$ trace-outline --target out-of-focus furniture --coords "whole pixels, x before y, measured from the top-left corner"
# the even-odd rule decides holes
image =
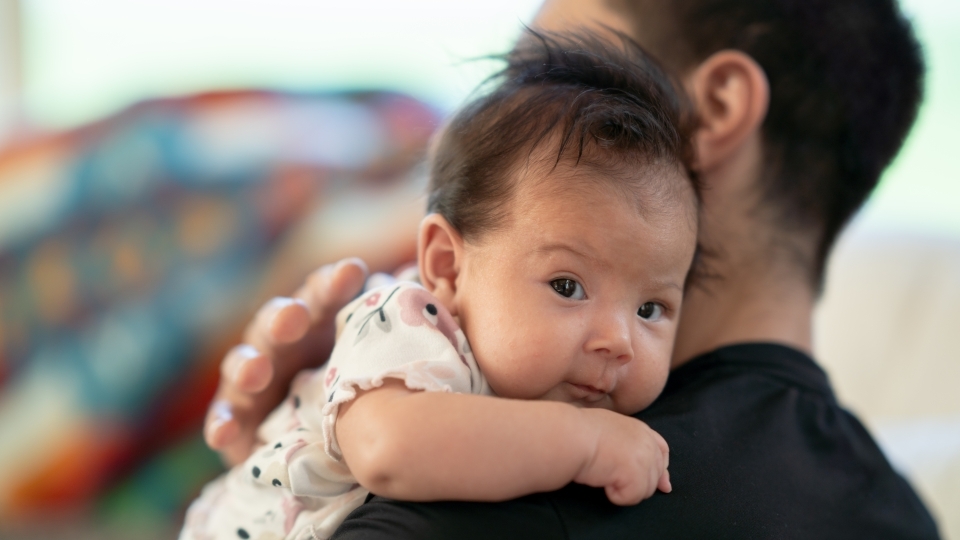
[[[895,466],[911,480],[938,519],[945,538],[960,538],[960,236],[883,231],[858,222],[843,236],[830,263],[825,293],[815,321],[815,345],[817,356],[830,375],[841,400],[864,419]]]
[[[217,382],[219,359],[239,339],[242,328],[265,298],[291,292],[318,265],[350,255],[362,256],[375,269],[388,270],[414,258],[416,225],[423,214],[423,153],[439,118],[433,109],[406,96],[390,93],[295,94],[250,91],[222,93],[142,103],[107,120],[66,133],[26,141],[0,152],[0,537],[11,537],[10,527],[31,538],[61,538],[57,527],[36,532],[34,526],[68,520],[61,537],[81,536],[94,525],[92,537],[145,538],[171,536],[188,500],[222,467],[200,438],[201,420]]]

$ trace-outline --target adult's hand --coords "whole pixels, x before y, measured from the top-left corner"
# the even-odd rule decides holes
[[[361,291],[368,274],[367,266],[360,259],[346,259],[337,263],[324,266],[314,272],[292,298],[276,297],[262,306],[246,329],[243,343],[230,350],[222,361],[220,384],[206,417],[204,433],[207,444],[221,455],[229,465],[237,464],[249,456],[255,444],[257,427],[286,395],[293,377],[302,369],[319,366],[326,361],[334,345],[336,313]]]

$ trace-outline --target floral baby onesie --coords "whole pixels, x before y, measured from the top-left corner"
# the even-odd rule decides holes
[[[454,317],[427,291],[413,282],[399,282],[366,292],[338,314],[338,340],[328,363],[320,369],[302,372],[294,380],[289,398],[272,413],[257,432],[264,443],[243,463],[209,484],[188,511],[180,540],[228,540],[328,539],[350,511],[361,505],[369,492],[357,484],[343,460],[334,430],[339,406],[355,398],[357,391],[380,387],[386,379],[400,379],[412,390],[492,394]]]

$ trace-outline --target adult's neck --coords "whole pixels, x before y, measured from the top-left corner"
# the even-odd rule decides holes
[[[749,342],[772,342],[787,345],[809,353],[812,349],[812,317],[816,295],[804,269],[804,252],[809,253],[810,246],[802,247],[802,241],[777,231],[770,216],[765,214],[763,201],[756,187],[760,148],[757,144],[748,146],[722,166],[702,174],[704,186],[700,226],[700,240],[705,249],[705,276],[690,287],[685,296],[672,363],[674,369],[699,355],[726,345]]]
[[[702,285],[692,287],[686,295],[674,350],[672,367],[677,367],[698,356],[726,345],[753,342],[772,342],[790,346],[808,353],[812,352],[812,316],[815,296],[803,280],[797,280],[776,271],[768,272],[761,268],[719,267],[714,268],[720,276],[707,278]]]

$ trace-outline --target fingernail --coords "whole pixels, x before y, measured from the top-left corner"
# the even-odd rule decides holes
[[[228,372],[231,381],[237,381],[239,373],[244,364],[259,355],[258,351],[250,345],[243,344],[235,347],[232,357]]]
[[[340,260],[335,266],[335,270],[339,270],[347,265],[351,265],[359,267],[365,274],[369,272],[366,262],[361,259],[353,257]]]
[[[211,425],[219,425],[224,423],[233,419],[233,416],[229,404],[224,401],[217,401],[213,406],[213,410],[215,418]]]
[[[221,419],[216,419],[211,424],[209,441],[212,449],[219,449],[228,446],[236,440],[237,432],[236,423],[232,421],[228,421]]]
[[[281,310],[286,307],[295,303],[300,302],[299,300],[295,300],[291,298],[285,297],[273,297],[268,303],[269,308],[273,315],[274,316]]]
[[[297,303],[304,305],[306,304],[302,301],[286,297],[275,297],[268,302],[269,312],[269,317],[268,324],[271,329],[276,324],[278,315],[286,308]]]
[[[308,312],[307,304],[302,300],[287,298],[280,302],[276,302],[274,306],[274,311],[269,321],[270,335],[274,341],[283,344],[289,343],[298,340],[307,332],[310,322],[309,316],[302,317],[296,316],[291,317],[291,312],[285,315],[281,315],[285,309],[294,305],[298,305],[302,307],[304,312]]]

